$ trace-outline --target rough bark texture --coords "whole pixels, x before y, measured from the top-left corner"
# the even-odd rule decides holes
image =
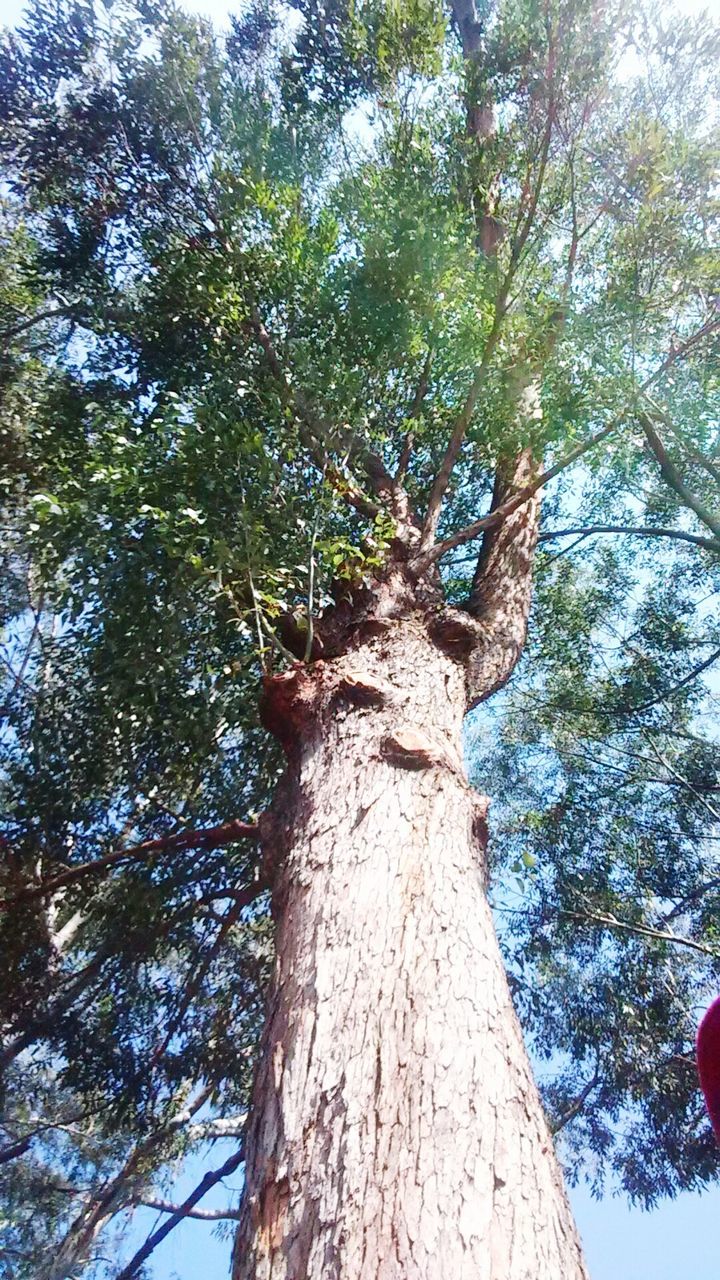
[[[474,577],[468,605],[469,612],[480,622],[482,633],[469,658],[468,671],[469,705],[473,705],[488,698],[505,684],[523,652],[526,640],[532,588],[532,564],[538,534],[540,514],[540,494],[536,493],[498,527],[486,533]],[[493,498],[493,509],[498,507],[515,492],[529,485],[538,474],[538,468],[527,449],[515,459],[508,476],[498,467]],[[523,392],[524,399],[532,405],[532,385]]]
[[[466,661],[434,638],[425,612],[384,621],[371,636],[368,627],[340,656],[295,669],[269,683],[265,716],[277,733],[281,724],[290,763],[275,807],[277,961],[246,1143],[246,1190],[234,1258],[233,1280],[580,1280],[586,1275],[565,1192],[511,1001],[485,893],[486,802],[467,785],[461,754],[461,727],[467,704]]]

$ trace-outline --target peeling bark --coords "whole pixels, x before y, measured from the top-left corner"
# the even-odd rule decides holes
[[[233,1280],[553,1280],[588,1280],[552,1144],[513,1008],[485,894],[486,800],[468,787],[462,759],[461,730],[466,707],[466,650],[436,641],[425,610],[388,620],[378,635],[359,630],[344,654],[268,682],[265,718],[276,726],[282,719],[289,764],[276,801],[276,880],[272,906],[277,920],[277,958],[246,1140],[246,1186],[234,1257]]]

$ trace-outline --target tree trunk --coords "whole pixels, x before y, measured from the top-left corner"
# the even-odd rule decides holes
[[[267,719],[286,744],[290,763],[275,806],[277,958],[246,1143],[246,1187],[234,1258],[233,1280],[578,1280],[588,1277],[508,988],[485,892],[486,802],[468,786],[462,761],[461,730],[467,703],[466,665],[434,639],[420,614],[379,623],[339,657],[297,668],[269,682]]]

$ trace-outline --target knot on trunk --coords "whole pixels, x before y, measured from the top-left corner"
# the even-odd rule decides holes
[[[484,635],[480,622],[462,609],[447,606],[433,615],[428,624],[428,630],[431,637],[441,650],[458,659],[464,659],[482,642]]]
[[[340,694],[346,699],[359,706],[378,707],[382,706],[392,699],[393,692],[390,686],[372,677],[369,673],[360,671],[348,671],[340,678],[338,689]]]
[[[322,662],[317,662],[311,668],[299,663],[282,673],[266,677],[260,704],[261,722],[279,741],[289,756],[299,741],[303,730],[307,729],[315,717],[322,681]]]
[[[424,770],[446,762],[446,751],[417,728],[409,726],[401,728],[385,737],[382,744],[382,752],[388,762],[398,767],[414,770]]]

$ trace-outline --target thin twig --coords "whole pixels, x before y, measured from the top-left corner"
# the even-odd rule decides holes
[[[626,710],[620,709],[619,714],[626,715],[635,715],[650,709],[659,703],[667,700],[696,679],[720,658],[720,649],[716,649],[705,661],[697,666],[687,675],[670,689],[641,704],[630,707]]]
[[[599,1068],[590,1080],[576,1097],[571,1104],[551,1126],[553,1137],[557,1134],[579,1114],[588,1098],[600,1082]]]
[[[645,538],[659,537],[677,540],[700,546],[711,551],[720,552],[720,539],[712,539],[669,528],[649,526],[636,527],[620,525],[591,525],[565,528],[557,530],[542,530],[537,541],[542,542],[569,536],[578,536],[582,539],[599,534],[621,534]]]
[[[481,533],[496,527],[531,497],[546,483],[555,477],[594,447],[608,437],[625,420],[622,414],[601,430],[571,450],[555,464],[540,474],[529,484],[487,515],[431,547],[428,551],[415,562],[415,569],[420,572],[454,548],[473,540]]]
[[[567,918],[589,923],[594,923],[606,928],[627,932],[665,942],[687,947],[699,953],[716,959],[720,958],[720,952],[694,940],[680,936],[668,931],[641,924],[633,924],[629,922],[620,920],[612,914],[587,911],[570,911],[564,910],[558,913]]]
[[[398,485],[402,483],[412,455],[415,435],[414,428],[429,387],[429,377],[433,356],[433,350],[429,349],[426,356],[408,417],[413,426],[407,431],[403,444],[393,484]]]
[[[321,511],[319,502],[315,514],[313,525],[310,548],[307,609],[307,635],[304,656],[304,663],[309,663],[311,658],[314,635],[314,592],[315,570],[315,551]]]
[[[292,412],[302,427],[301,437],[318,467],[322,469],[327,467],[326,448],[346,449],[348,458],[357,454],[374,492],[379,495],[390,494],[392,490],[392,479],[380,457],[358,442],[353,432],[343,431],[316,411],[303,391],[292,384],[289,374],[272,338],[264,323],[257,307],[252,305],[250,329],[265,354],[270,369],[279,387],[283,401]],[[355,480],[343,478],[339,490],[349,503],[371,519],[379,513],[379,506],[365,495]]]

